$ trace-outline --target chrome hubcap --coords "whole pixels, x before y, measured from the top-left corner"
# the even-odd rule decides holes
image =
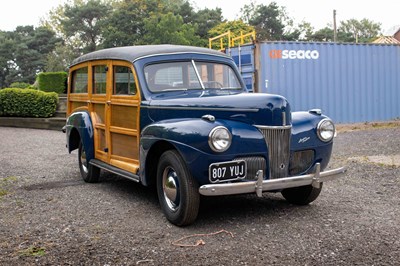
[[[86,153],[83,147],[82,149],[80,158],[83,171],[86,173],[88,173],[87,160],[86,155]]]
[[[163,175],[163,187],[164,197],[165,201],[170,209],[174,211],[179,207],[180,196],[179,193],[179,185],[178,178],[177,174],[173,168],[169,167],[168,167],[164,170]]]

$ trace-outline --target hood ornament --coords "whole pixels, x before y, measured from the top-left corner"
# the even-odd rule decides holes
[[[322,114],[322,110],[320,109],[313,109],[309,110],[309,113],[313,114],[320,115]]]
[[[204,120],[206,120],[210,122],[214,122],[215,121],[215,117],[213,115],[207,114],[208,115],[203,115],[201,118]]]

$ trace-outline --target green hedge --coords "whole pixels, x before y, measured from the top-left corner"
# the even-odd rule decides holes
[[[53,92],[48,93],[31,89],[8,88],[0,90],[0,116],[32,117],[48,117],[53,116],[56,110],[58,102],[58,97],[57,93]]]
[[[38,89],[42,91],[49,92],[55,92],[59,94],[66,93],[67,91],[67,77],[69,75],[65,72],[42,72],[37,75]]]
[[[11,84],[10,87],[11,88],[19,88],[24,89],[29,88],[32,86],[28,83],[22,82],[15,82]]]

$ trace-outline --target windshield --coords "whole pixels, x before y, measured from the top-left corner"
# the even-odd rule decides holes
[[[182,90],[217,89],[221,90],[228,89],[233,89],[240,90],[242,87],[240,82],[233,69],[228,65],[217,63],[203,62],[187,61],[185,62],[177,62],[153,64],[146,66],[144,70],[147,84],[150,91],[155,92],[160,92]]]

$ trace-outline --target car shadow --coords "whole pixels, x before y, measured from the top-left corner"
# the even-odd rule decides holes
[[[238,221],[245,219],[261,219],[265,218],[272,219],[290,216],[296,210],[311,208],[310,206],[297,206],[289,203],[278,193],[263,193],[263,197],[259,198],[254,194],[235,195],[227,196],[208,197],[202,196],[200,204],[199,214],[194,226],[205,226],[214,224],[217,225],[222,223]],[[99,184],[103,189],[108,191],[136,204],[143,204],[155,211],[162,213],[159,203],[156,188],[154,187],[146,187],[138,183],[126,179],[110,173],[102,173],[101,179]]]
[[[199,214],[197,220],[201,223],[220,223],[220,220],[228,221],[248,217],[256,218],[267,215],[273,217],[280,217],[293,209],[298,209],[301,207],[287,203],[279,193],[264,193],[263,197],[259,198],[254,194],[209,197],[203,196],[201,198]],[[94,185],[99,189],[112,195],[119,197],[136,204],[149,206],[156,211],[162,212],[159,204],[156,187],[146,187],[138,183],[108,172],[102,172],[98,183],[94,184],[87,184],[79,177],[72,179],[46,181],[23,187],[26,191],[39,190],[60,189],[72,186],[83,186]]]
[[[198,221],[201,223],[220,223],[221,221],[229,221],[240,220],[246,218],[258,219],[263,217],[267,217],[272,219],[290,215],[293,210],[301,208],[301,207],[293,205],[284,200],[280,193],[263,193],[263,197],[258,197],[254,194],[224,196],[212,197],[202,197]],[[302,206],[306,208],[309,206]]]
[[[108,172],[102,172],[99,182],[100,186],[107,190],[111,190],[111,192],[119,193],[120,196],[123,196],[130,200],[137,202],[145,202],[158,207],[159,204],[157,194],[155,187],[147,187],[133,181]]]

